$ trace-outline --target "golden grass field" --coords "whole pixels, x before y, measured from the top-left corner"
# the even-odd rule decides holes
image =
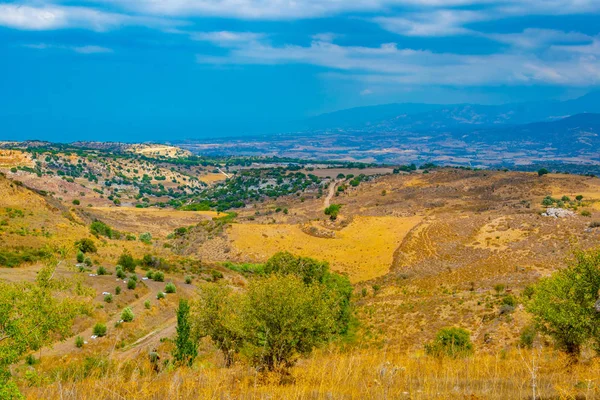
[[[152,372],[148,361],[138,360],[112,367],[110,362],[88,372],[88,378],[80,378],[82,372],[61,362],[52,369],[61,376],[61,383],[51,383],[47,386],[26,388],[25,392],[30,399],[94,400],[99,398],[108,400],[127,399],[151,400],[168,398],[181,399],[334,399],[423,399],[532,399],[534,381],[536,399],[593,399],[600,395],[599,379],[600,363],[596,360],[568,367],[565,356],[550,350],[513,350],[496,354],[484,354],[465,359],[450,359],[440,360],[419,354],[408,354],[391,349],[382,348],[375,351],[355,349],[347,352],[331,351],[318,352],[291,369],[287,384],[280,384],[281,376],[258,374],[241,364],[227,370],[216,366],[212,358],[207,358],[190,369],[186,368],[158,374]]]
[[[283,224],[273,225],[249,224],[233,224],[228,233],[235,252],[248,261],[263,262],[278,251],[289,251],[299,255],[323,259],[329,262],[333,270],[347,274],[352,282],[369,280],[386,274],[392,261],[394,252],[408,232],[421,221],[421,217],[360,217],[356,217],[348,226],[336,232],[335,238],[323,238],[311,236],[303,231],[300,226]]]

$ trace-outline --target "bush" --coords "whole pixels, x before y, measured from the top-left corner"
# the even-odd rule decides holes
[[[600,251],[592,251],[590,252],[577,252],[574,261],[567,267],[555,273],[550,277],[542,279],[534,288],[534,292],[527,308],[533,315],[533,319],[537,330],[552,337],[557,347],[574,358],[578,356],[583,345],[593,340],[596,346],[600,345],[600,333],[597,328],[600,324],[600,314],[596,310],[595,306],[600,288]]]
[[[152,279],[155,281],[160,282],[164,282],[164,273],[160,271],[154,271]]]
[[[90,267],[94,264],[93,263],[90,257],[86,257],[84,260],[84,264],[89,267]]]
[[[104,301],[107,303],[112,303],[113,299],[113,296],[110,294],[106,294],[104,297]]]
[[[587,210],[583,210],[581,213],[582,216],[586,217],[590,217],[592,216],[591,212]]]
[[[117,232],[112,230],[113,229],[106,224],[100,221],[96,220],[90,226],[90,232],[95,236],[104,236],[112,239],[115,236],[117,236]]]
[[[133,290],[135,289],[137,284],[136,280],[134,280],[130,278],[130,279],[127,280],[127,287],[129,290]]]
[[[325,207],[324,213],[329,216],[331,220],[336,220],[342,206],[338,204],[331,204],[331,205],[326,208]]]
[[[75,346],[78,348],[82,348],[84,345],[84,340],[82,336],[77,336],[75,339]]]
[[[73,205],[80,205],[80,200],[76,199],[75,198],[72,202]]]
[[[121,314],[121,320],[123,320],[125,322],[132,322],[135,316],[131,308],[129,307],[125,307],[127,308],[124,308]]]
[[[107,328],[105,324],[101,323],[96,323],[93,328],[93,335],[100,337],[101,337],[105,336],[107,332]]]
[[[192,282],[192,277],[190,276],[185,276],[185,283],[187,284],[191,284]]]
[[[76,259],[78,263],[83,263],[85,258],[84,253],[82,251],[78,250],[77,254]]]
[[[151,309],[151,304],[150,300],[146,300],[144,303],[145,310],[146,309]]]
[[[106,275],[108,274],[106,268],[102,266],[99,266],[97,269],[97,275],[102,276],[102,275]]]
[[[465,329],[454,327],[441,329],[437,334],[435,339],[424,347],[428,355],[429,354],[438,357],[445,356],[455,358],[468,356],[472,354],[473,350],[473,345],[470,339],[470,333]]]
[[[80,240],[75,243],[80,252],[85,253],[95,253],[97,252],[97,248],[93,240],[92,240],[88,238],[85,238]]]
[[[149,279],[153,279],[154,273],[153,271],[147,271],[145,276]]]
[[[546,168],[542,168],[537,171],[538,175],[538,176],[542,176],[548,174],[549,172]]]
[[[159,292],[156,297],[160,300],[160,299],[164,299],[165,297],[165,293],[163,292]]]
[[[147,244],[151,244],[152,239],[152,235],[148,232],[146,232],[139,235],[139,240],[144,243]]]
[[[528,348],[532,348],[536,337],[537,336],[537,332],[535,326],[532,324],[525,326],[521,332],[520,337],[520,345],[523,347]]]
[[[133,257],[129,252],[125,250],[120,256],[117,263],[122,266],[125,271],[130,272],[135,272],[136,263],[134,258]]]
[[[122,287],[118,286],[115,289],[115,294],[118,295],[120,294],[122,289],[120,288]]]
[[[116,274],[117,278],[121,279],[125,279],[126,278],[126,274],[122,267],[119,265],[117,265],[116,270]]]
[[[170,282],[166,284],[165,288],[165,292],[169,294],[177,293],[176,292],[176,286],[171,282]]]

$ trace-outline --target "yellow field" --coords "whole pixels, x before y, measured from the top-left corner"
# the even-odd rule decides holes
[[[500,217],[483,226],[475,237],[475,242],[471,245],[476,248],[490,248],[498,250],[504,250],[508,248],[508,244],[521,241],[531,234],[531,231],[528,226],[524,225],[517,227],[510,227],[510,223],[511,219],[504,217]]]
[[[304,233],[300,226],[284,224],[280,225],[245,224],[234,224],[228,231],[234,249],[234,253],[249,261],[262,262],[278,251],[289,251],[299,255],[312,257],[330,262],[332,269],[341,272],[347,273],[352,283],[376,278],[387,273],[393,260],[393,254],[408,232],[421,221],[422,216],[412,217],[356,217],[349,226],[336,233],[336,238],[319,238]]]
[[[438,359],[417,354],[406,354],[390,349],[353,350],[347,353],[331,352],[318,352],[290,370],[291,376],[286,379],[294,384],[281,384],[281,375],[259,373],[240,364],[228,369],[214,366],[217,360],[209,359],[199,366],[154,374],[148,361],[138,360],[120,368],[106,359],[102,365],[112,365],[105,370],[92,366],[87,374],[80,373],[63,359],[53,364],[53,368],[63,376],[63,381],[40,387],[22,382],[23,391],[28,399],[56,399],[89,400],[101,398],[108,400],[126,399],[149,400],[168,398],[179,399],[334,399],[410,399],[421,400],[438,399],[442,400],[459,399],[526,399],[534,397],[538,399],[596,399],[600,392],[597,382],[600,365],[597,359],[566,368],[568,360],[562,354],[547,350],[513,350],[499,354],[481,354],[465,359]]]
[[[207,175],[203,175],[199,177],[199,180],[208,184],[225,180],[226,179],[225,175],[224,175],[220,173],[208,173]]]
[[[119,230],[135,233],[149,232],[154,235],[166,235],[170,233],[175,229],[179,227],[193,225],[206,220],[222,215],[217,212],[211,211],[181,211],[170,209],[146,208],[122,207],[93,207],[86,210],[98,219]]]

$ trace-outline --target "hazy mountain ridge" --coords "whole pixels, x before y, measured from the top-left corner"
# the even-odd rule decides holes
[[[413,131],[468,130],[474,127],[489,127],[507,124],[513,125],[555,120],[580,113],[600,113],[600,92],[592,92],[576,99],[565,101],[547,101],[493,105],[467,104],[444,105],[411,103],[391,104],[355,108],[324,114],[310,119],[305,122],[309,130],[350,129],[370,131],[382,130],[389,131]]]

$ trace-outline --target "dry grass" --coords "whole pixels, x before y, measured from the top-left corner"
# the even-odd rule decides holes
[[[210,219],[222,215],[217,212],[211,211],[181,211],[170,209],[146,208],[122,207],[93,207],[85,210],[100,220],[119,230],[135,233],[151,232],[154,235],[165,236],[178,227],[193,225]]]
[[[280,224],[276,225],[246,224],[234,224],[228,232],[236,256],[250,261],[263,262],[278,251],[288,251],[300,255],[312,257],[329,261],[333,270],[347,273],[353,282],[368,280],[386,274],[392,262],[394,252],[409,231],[422,220],[420,216],[412,217],[356,217],[348,226],[337,232],[335,238],[324,238],[312,236],[304,232],[299,225]]]
[[[149,364],[144,360],[102,368],[88,370],[89,378],[72,380],[65,372],[79,369],[62,361],[53,373],[62,373],[62,381],[48,386],[24,388],[29,399],[136,399],[143,400],[172,398],[233,399],[518,399],[531,398],[533,378],[532,369],[535,361],[536,399],[571,399],[578,395],[593,398],[599,394],[598,381],[600,364],[597,360],[569,367],[563,355],[549,351],[513,351],[496,354],[481,354],[465,359],[438,359],[418,354],[408,354],[382,349],[377,351],[353,351],[346,353],[337,352],[317,354],[291,369],[291,376],[283,378],[287,383],[282,384],[279,375],[262,375],[243,365],[238,365],[230,369],[215,367],[213,358],[197,362],[191,370],[185,368],[157,373],[152,372]]]
[[[199,180],[208,184],[211,184],[217,182],[224,181],[227,177],[223,174],[219,173],[207,173],[209,174],[199,176]]]

